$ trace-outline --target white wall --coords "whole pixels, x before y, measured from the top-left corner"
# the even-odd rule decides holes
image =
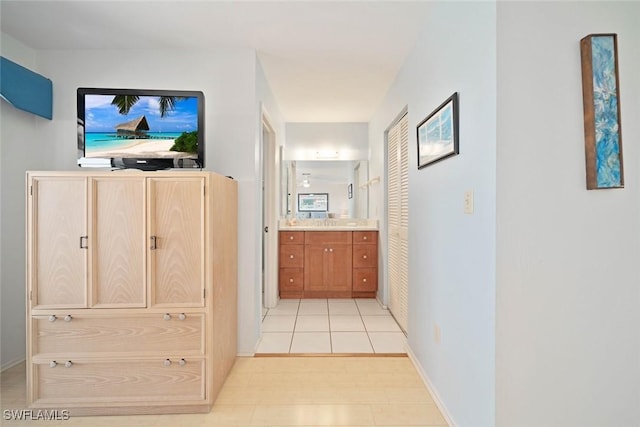
[[[41,143],[37,129],[46,124],[47,120],[15,108],[2,99],[0,105],[0,178],[1,186],[0,233],[2,237],[0,248],[1,279],[0,284],[1,317],[0,346],[0,367],[6,368],[24,359],[25,349],[25,241],[24,235],[25,225],[25,170],[43,168],[51,152],[50,146]],[[36,52],[9,36],[1,34],[1,55],[35,72],[40,72]]]
[[[365,160],[369,158],[368,135],[368,123],[286,123],[285,160],[317,160],[316,151],[339,151],[339,160]]]
[[[640,422],[640,193],[638,182],[640,127],[640,56],[638,46],[640,39],[640,2],[498,2],[498,54],[497,249],[496,425],[501,427],[548,426],[639,426]],[[589,33],[616,32],[618,37],[625,189],[586,191],[580,53],[579,40]]]
[[[408,107],[409,135],[409,307],[408,342],[419,368],[443,403],[445,411],[456,426],[494,426],[495,346],[494,324],[495,268],[495,208],[496,92],[495,4],[482,2],[434,2],[422,34],[369,127],[371,147],[371,176],[385,176],[384,159],[384,132],[404,107]],[[460,154],[421,170],[417,170],[416,125],[456,90],[459,94],[460,114]],[[385,180],[371,187],[371,213],[384,219],[385,185]],[[474,215],[463,214],[463,192],[472,189],[475,195]],[[441,342],[437,345],[433,333],[436,323],[441,329]],[[386,240],[383,236],[382,265],[387,263]],[[387,233],[383,220],[382,234]]]
[[[27,123],[23,126],[30,135],[26,142],[32,144],[30,153],[41,151],[48,153],[37,167],[42,169],[61,170],[76,170],[76,88],[81,87],[109,87],[202,90],[205,95],[206,123],[206,169],[234,177],[239,183],[239,318],[239,353],[253,353],[259,327],[259,314],[246,305],[254,303],[260,266],[255,263],[257,239],[255,231],[256,187],[256,54],[250,48],[209,51],[161,50],[77,50],[37,51],[40,72],[53,80],[53,121],[40,124],[32,128]],[[18,301],[10,301],[20,307],[13,316],[21,322],[15,331],[22,341],[2,336],[3,347],[19,348],[24,356],[24,297]],[[17,216],[22,221],[23,214],[17,215],[10,227],[17,245],[24,245],[24,227],[18,224]],[[24,262],[15,260],[16,273],[11,276],[24,292]],[[24,170],[34,167],[19,160],[13,166],[20,169],[20,176],[12,185],[23,182]],[[3,126],[3,159],[9,160],[5,153],[5,130]],[[25,205],[21,188],[18,206]],[[14,250],[16,257],[23,256],[24,249]],[[4,278],[9,274],[3,269],[3,293],[6,287]],[[3,189],[3,206],[7,205],[7,198]],[[5,237],[3,224],[3,245],[10,243]],[[21,145],[26,141],[21,135]],[[5,173],[3,163],[3,184]]]

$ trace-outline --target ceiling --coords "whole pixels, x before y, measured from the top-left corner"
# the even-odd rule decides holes
[[[200,0],[104,1],[100,0],[66,1],[0,0],[0,30],[34,49],[179,49],[250,48],[256,50],[270,86],[286,122],[367,122],[379,105],[422,29],[429,3],[425,1],[408,2],[358,1],[210,1]]]

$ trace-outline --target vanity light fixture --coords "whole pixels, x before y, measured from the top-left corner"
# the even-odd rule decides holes
[[[339,152],[337,151],[317,151],[316,154],[316,159],[338,159],[339,157]]]

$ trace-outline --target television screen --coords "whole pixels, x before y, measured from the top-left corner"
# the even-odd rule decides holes
[[[204,97],[201,91],[188,91],[113,89],[79,88],[77,93],[78,115],[78,165],[83,166],[98,166],[107,164],[117,167],[136,167],[142,169],[156,169],[178,167],[204,167]]]

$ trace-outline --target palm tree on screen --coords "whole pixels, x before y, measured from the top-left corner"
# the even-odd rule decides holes
[[[121,115],[125,115],[129,113],[130,109],[138,102],[140,97],[136,95],[115,95],[111,103],[111,104],[117,107]],[[168,111],[174,110],[176,102],[179,100],[185,99],[184,97],[168,96],[158,96],[160,116],[164,118]]]

